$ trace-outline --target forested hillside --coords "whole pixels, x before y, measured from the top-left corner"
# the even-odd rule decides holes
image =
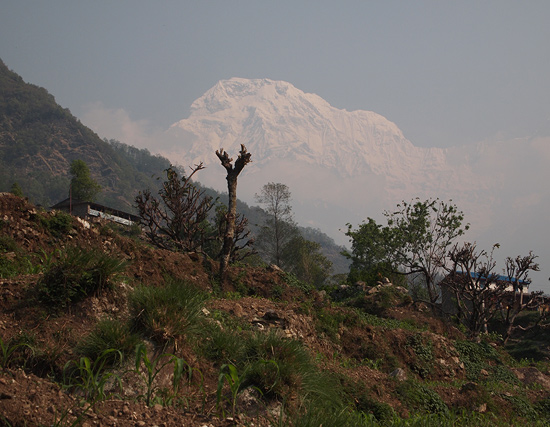
[[[123,210],[130,210],[136,193],[140,189],[157,185],[152,175],[161,173],[169,164],[168,160],[159,156],[153,156],[146,150],[141,150],[113,141],[105,141],[88,128],[80,123],[68,110],[61,107],[56,103],[54,97],[44,89],[34,85],[25,83],[20,76],[10,70],[0,60],[0,191],[9,191],[14,182],[18,183],[27,197],[32,201],[45,206],[49,206],[68,196],[70,163],[77,158],[87,163],[93,177],[103,188],[98,201]]]

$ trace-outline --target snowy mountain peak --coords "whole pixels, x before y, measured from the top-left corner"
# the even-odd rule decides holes
[[[220,81],[192,104],[190,117],[173,124],[170,131],[184,130],[186,134],[193,134],[192,142],[183,147],[181,152],[186,154],[188,164],[201,161],[207,164],[217,161],[212,154],[221,147],[235,153],[243,143],[253,155],[256,168],[279,159],[293,160],[331,168],[343,176],[355,176],[370,172],[388,175],[396,172],[391,170],[391,163],[410,165],[414,169],[426,163],[438,164],[442,161],[441,150],[433,149],[429,150],[416,148],[406,139],[396,125],[377,113],[361,110],[350,112],[333,107],[318,95],[303,92],[287,82],[264,79],[234,78]]]

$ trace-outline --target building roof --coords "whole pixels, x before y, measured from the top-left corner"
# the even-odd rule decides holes
[[[117,209],[102,205],[97,203],[85,201],[75,201],[68,198],[51,207],[51,209],[62,209],[67,210],[71,207],[82,206],[88,206],[88,208],[93,210],[105,213],[122,218],[130,219],[133,222],[139,222],[140,218],[139,216]]]

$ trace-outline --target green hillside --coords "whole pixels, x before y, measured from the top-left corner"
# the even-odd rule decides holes
[[[141,150],[113,141],[105,141],[84,125],[66,109],[59,106],[52,95],[42,88],[24,82],[20,76],[10,70],[0,60],[0,191],[9,191],[15,181],[20,185],[25,196],[35,203],[49,206],[68,196],[70,163],[77,158],[87,162],[93,178],[104,188],[98,201],[119,209],[130,210],[136,193],[139,189],[156,186],[156,180],[152,178],[153,174],[159,175],[169,165],[169,161],[159,156],[153,156],[146,150]]]

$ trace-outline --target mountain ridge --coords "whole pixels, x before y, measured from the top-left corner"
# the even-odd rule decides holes
[[[395,123],[372,111],[357,110],[350,112],[333,107],[318,95],[305,93],[287,82],[264,79],[250,79],[234,78],[220,81],[192,104],[189,117],[173,124],[168,131],[183,130],[195,136],[193,142],[185,147],[192,164],[202,160],[206,165],[216,161],[208,154],[217,148],[234,149],[243,143],[255,156],[256,162],[261,165],[273,158],[294,158],[300,161],[333,168],[344,177],[351,177],[368,172],[393,176],[389,163],[410,163],[410,170],[419,165],[435,165],[441,167],[443,149],[419,149],[407,140]]]

